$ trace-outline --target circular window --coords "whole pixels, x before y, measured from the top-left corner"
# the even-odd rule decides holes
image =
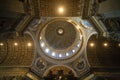
[[[82,36],[81,32],[79,28],[79,26],[78,26],[74,23],[67,20],[62,19],[59,19],[51,21],[45,25],[42,29],[40,33],[40,47],[45,54],[50,57],[56,59],[64,59],[69,58],[76,54],[80,48],[82,43]]]

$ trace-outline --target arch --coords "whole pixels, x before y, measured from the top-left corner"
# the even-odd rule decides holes
[[[96,50],[97,40],[96,42],[97,38],[97,34],[96,33],[92,33],[94,34],[89,35],[87,42],[86,51],[87,56],[86,54],[88,62],[88,63],[91,68],[92,65],[93,67],[95,63],[98,63],[95,61],[98,61],[97,55],[96,52],[95,48]],[[92,44],[94,46],[89,45]]]
[[[70,67],[63,65],[57,65],[53,66],[49,68],[44,72],[43,76],[47,76],[47,75],[50,70],[55,70],[53,69],[59,70],[63,70],[63,69],[67,70],[65,74],[67,74],[67,72],[72,71],[75,77],[76,76],[77,76],[76,72]],[[53,72],[56,73],[56,72],[57,71]]]

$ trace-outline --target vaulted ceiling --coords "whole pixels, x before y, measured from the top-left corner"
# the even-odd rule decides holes
[[[120,68],[119,60],[120,62],[119,55],[119,47],[117,46],[120,42],[120,5],[119,7],[120,0],[1,0],[0,3],[0,41],[4,42],[7,46],[8,47],[1,48],[0,56],[3,55],[0,59],[0,61],[4,61],[2,59],[7,55],[5,51],[9,51],[7,52],[14,51],[14,47],[10,47],[10,45],[14,43],[14,41],[20,42],[23,41],[22,45],[17,49],[15,47],[16,53],[27,53],[25,55],[20,54],[20,55],[23,60],[21,61],[25,61],[28,60],[28,62],[25,62],[25,65],[30,66],[30,62],[31,64],[34,56],[33,54],[35,49],[32,46],[30,51],[27,46],[23,45],[27,43],[27,41],[32,43],[34,45],[34,41],[28,36],[24,35],[24,31],[27,29],[31,22],[34,25],[38,24],[34,21],[37,20],[41,19],[46,22],[46,18],[53,17],[78,17],[82,19],[83,20],[88,20],[93,26],[98,33],[98,34],[93,36],[89,39],[88,43],[95,42],[100,46],[94,48],[97,50],[95,50],[90,48],[89,45],[87,47],[88,59],[90,63],[91,67],[91,71],[96,71],[95,74],[99,77],[103,76],[105,73],[105,77],[116,76],[115,74],[120,75],[119,72]],[[62,14],[58,14],[57,9],[61,6],[65,9],[65,13],[61,15]],[[103,48],[101,44],[105,42],[109,42],[113,45],[107,48]],[[14,55],[16,59],[13,58],[13,63],[15,63],[14,60],[16,60],[19,62],[19,59],[17,60],[18,55],[16,54],[9,53],[10,56]],[[7,62],[5,63],[0,64],[0,65],[5,66],[9,66],[13,64],[8,64],[9,62],[5,61]],[[27,72],[25,67],[22,71],[25,73]],[[1,67],[1,71],[6,71],[3,67],[3,70]],[[109,76],[107,72],[112,72]],[[26,75],[29,76],[34,73],[34,72],[30,74]],[[19,65],[19,63],[18,63],[14,64],[15,65]],[[97,77],[96,80],[100,80]],[[26,57],[29,55],[31,57]],[[9,57],[8,60],[10,59]],[[18,71],[19,73],[19,68]]]

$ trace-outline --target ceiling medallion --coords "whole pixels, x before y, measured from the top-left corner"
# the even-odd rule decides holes
[[[40,70],[44,70],[46,67],[47,66],[45,61],[39,57],[40,58],[37,58],[35,63],[36,67]]]
[[[42,29],[40,33],[39,39],[40,45],[40,47],[44,53],[46,55],[51,58],[58,59],[67,59],[71,57],[76,54],[77,54],[78,50],[79,51],[82,44],[83,39],[82,34],[80,30],[78,25],[71,21],[71,23],[69,20],[63,19],[56,19],[54,20],[53,20],[47,23]]]

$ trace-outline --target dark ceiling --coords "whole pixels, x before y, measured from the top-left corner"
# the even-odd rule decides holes
[[[98,15],[98,16],[104,24],[106,28],[110,31],[114,32],[114,30],[118,32],[119,32],[120,28],[120,18],[119,20],[120,14],[119,16],[120,11],[120,7],[118,3],[120,3],[119,0],[113,1],[115,0],[98,0],[91,2],[88,0],[33,0],[35,1],[29,0],[11,0],[13,1],[7,0],[1,0],[0,5],[0,33],[8,32],[11,31],[15,31],[19,32],[23,31],[31,19],[26,20],[25,25],[24,23],[23,25],[25,26],[19,26],[19,24],[22,20],[24,22],[25,20],[23,20],[27,17],[31,18],[32,17],[40,18],[41,17],[75,17],[80,16],[84,19],[89,19],[89,16],[94,16]],[[58,6],[63,6],[65,9],[65,14],[61,15],[60,16],[57,12],[57,7],[60,7]],[[91,5],[91,6],[89,5],[90,3]],[[110,16],[112,17],[109,17]]]

